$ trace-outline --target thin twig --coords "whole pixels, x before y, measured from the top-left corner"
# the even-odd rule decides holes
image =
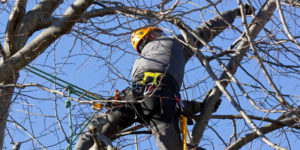
[[[46,148],[42,143],[41,144],[39,140],[34,137],[30,132],[29,134],[29,131],[17,122],[13,119],[15,118],[12,118],[10,115],[10,118],[14,121],[11,123],[15,124],[15,125],[23,130],[35,141],[45,150],[46,150]]]
[[[300,51],[300,45],[297,40],[293,37],[287,26],[287,23],[286,23],[284,15],[281,8],[281,5],[279,0],[276,0],[276,3],[277,9],[279,13],[280,18],[284,29],[288,37],[293,43],[297,45],[297,46]]]

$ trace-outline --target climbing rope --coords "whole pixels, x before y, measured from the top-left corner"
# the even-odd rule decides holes
[[[68,98],[65,103],[65,107],[68,109],[69,121],[70,137],[69,144],[70,142],[69,146],[70,145],[69,147],[71,147],[68,149],[72,150],[72,143],[73,145],[72,140],[73,134],[72,123],[71,108],[71,103],[70,98]],[[72,92],[74,92],[72,87],[71,86],[67,86],[69,87],[66,87],[68,91],[68,97],[70,97]]]
[[[68,92],[68,97],[69,97],[73,94],[77,95],[81,98],[88,100],[97,100],[95,99],[105,100],[102,96],[89,92],[75,85],[65,81],[59,78],[39,69],[35,67],[28,65],[29,66],[24,68],[24,69],[53,83],[67,90]],[[104,105],[100,103],[93,103],[92,107],[95,111],[96,110],[93,114],[88,120],[83,127],[75,137],[76,138],[73,138],[73,134],[71,110],[71,100],[68,98],[65,102],[65,106],[68,110],[69,121],[70,135],[69,144],[66,149],[67,150],[72,150],[72,145],[94,117],[103,107],[104,109]],[[182,134],[183,148],[183,150],[187,150],[187,143],[186,139],[187,131],[187,119],[184,115],[180,115],[180,126]],[[115,99],[118,100],[120,95],[120,93],[117,89],[115,92]]]
[[[37,68],[32,66],[28,65],[28,68],[27,65],[24,69],[30,72],[59,86],[62,88],[66,89],[68,92],[68,97],[72,96],[70,95],[73,94],[74,94],[80,97],[81,98],[88,100],[94,100],[98,99],[103,100],[105,99],[101,96],[87,91],[75,85],[61,79],[48,73]],[[103,108],[104,108],[104,105],[100,103],[94,103],[92,106],[93,109],[96,110],[93,114],[88,120],[83,127],[75,137],[73,139],[73,134],[71,110],[71,100],[69,98],[65,101],[65,106],[68,110],[69,121],[70,135],[69,143],[67,148],[65,149],[68,150],[72,150],[72,146],[73,144],[81,133],[82,133],[90,122],[99,111]]]
[[[67,150],[71,150],[72,148],[71,147],[73,144],[77,139],[80,134],[81,134],[91,121],[98,112],[99,111],[95,111],[93,114],[88,120],[83,127],[79,132],[79,135],[78,133],[72,141],[70,141],[70,143],[66,149]]]
[[[80,97],[81,98],[89,100],[91,99],[93,100],[98,99],[103,100],[105,99],[101,96],[97,94],[92,93],[77,86],[59,78],[50,74],[35,67],[28,65],[29,66],[24,68],[24,69],[32,73],[37,75],[38,76],[47,80],[61,87],[61,88],[65,88],[69,86],[73,88],[73,93],[71,94],[74,94]]]

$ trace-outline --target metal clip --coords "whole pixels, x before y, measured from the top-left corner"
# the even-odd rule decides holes
[[[150,94],[153,90],[155,86],[153,84],[149,84],[145,87],[144,91],[144,95],[146,95]]]

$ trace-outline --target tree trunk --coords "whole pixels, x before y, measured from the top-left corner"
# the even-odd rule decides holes
[[[92,4],[93,0],[77,0],[65,11],[64,15],[53,23],[49,22],[43,24],[41,20],[50,19],[52,13],[64,0],[43,0],[30,11],[26,15],[26,8],[27,0],[17,0],[14,5],[6,30],[4,45],[4,49],[0,50],[0,54],[4,56],[0,62],[0,85],[14,84],[18,81],[19,74],[18,72],[36,58],[43,52],[56,40],[63,35],[69,32],[85,11]],[[0,88],[0,150],[3,150],[3,144],[7,119],[13,95],[14,87],[9,88]],[[46,27],[46,29],[26,45],[25,44],[29,37],[35,32]],[[22,36],[14,36],[16,35],[24,35]]]
[[[14,87],[9,87],[11,88],[6,88],[0,89],[0,150],[4,149],[3,148],[3,144],[5,136],[5,131],[7,118],[9,113],[9,109],[11,102],[11,100],[13,96]],[[14,76],[5,81],[0,83],[0,87],[2,85],[11,84],[15,84],[18,78],[18,73]]]

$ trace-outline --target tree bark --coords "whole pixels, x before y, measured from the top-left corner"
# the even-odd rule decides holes
[[[4,46],[3,50],[1,45],[1,52],[3,57],[0,63],[1,64],[5,62],[7,57],[8,58],[13,55],[16,51],[17,47],[17,41],[19,32],[18,32],[22,23],[23,18],[25,14],[25,10],[27,2],[27,0],[17,0],[15,3],[8,21],[5,36],[4,42]],[[3,148],[4,139],[5,135],[6,121],[9,113],[9,109],[11,104],[11,100],[13,96],[14,88],[15,87],[8,87],[10,88],[6,88],[0,89],[0,150],[4,149]],[[17,72],[13,72],[4,80],[0,81],[0,85],[13,84],[15,84],[18,79],[19,74]],[[4,73],[6,72],[0,73],[1,75],[2,76],[7,73]]]
[[[6,121],[8,116],[9,110],[11,104],[11,100],[13,96],[14,87],[10,87],[8,88],[0,89],[0,150],[4,149],[3,148],[3,145],[6,125]],[[14,76],[9,79],[5,81],[0,83],[0,87],[2,85],[16,83],[16,82],[18,78],[18,74],[14,74],[16,75]]]

